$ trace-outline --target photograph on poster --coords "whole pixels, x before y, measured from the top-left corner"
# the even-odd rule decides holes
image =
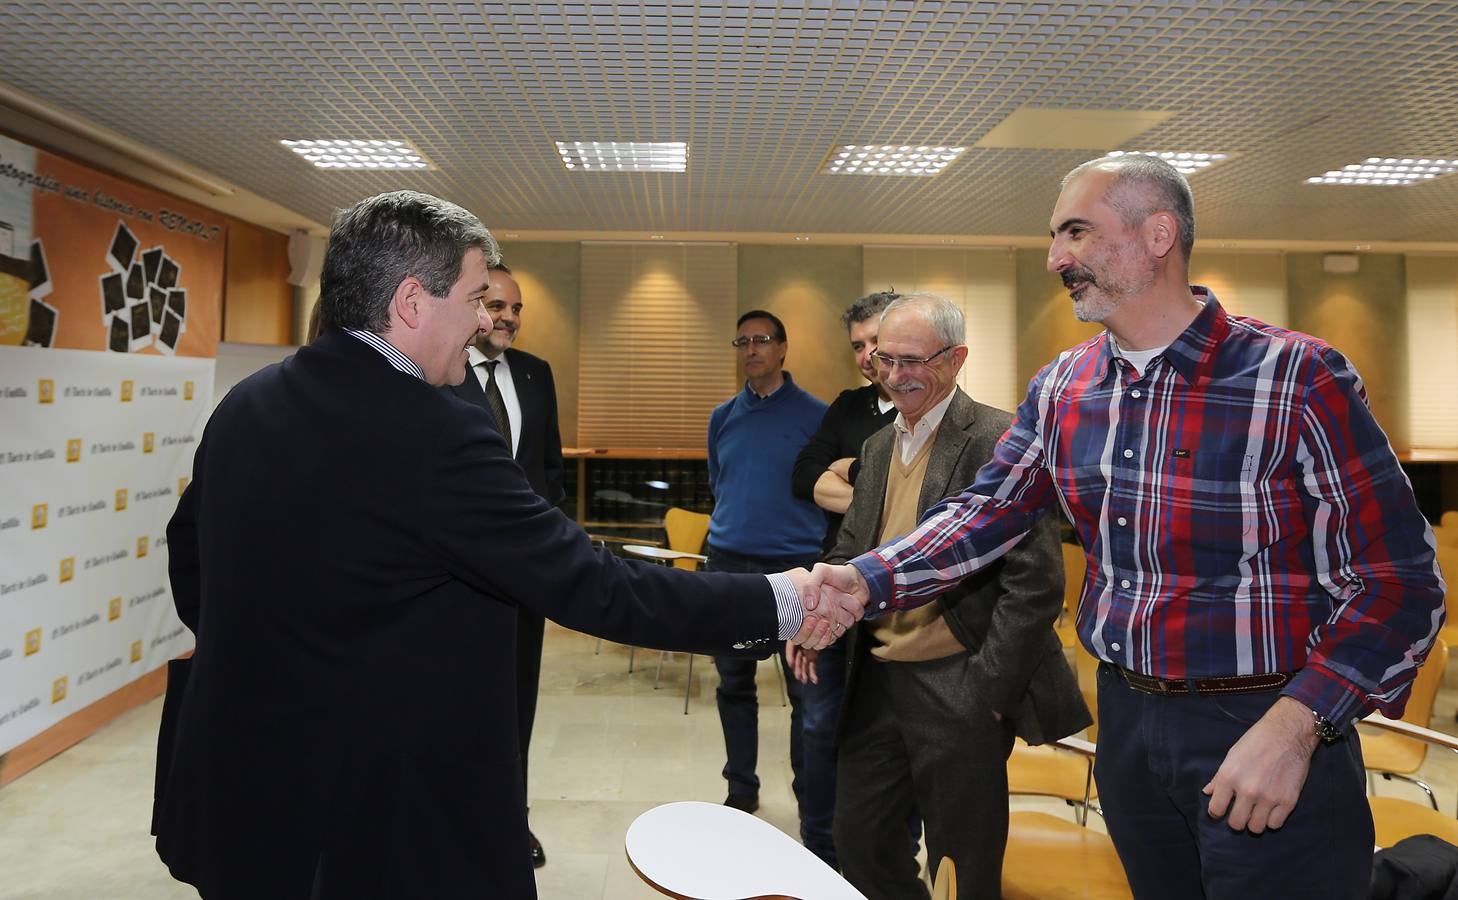
[[[124,222],[119,220],[110,248],[109,255],[111,261],[116,269],[126,271],[131,265],[139,242]]]
[[[30,346],[48,347],[52,345],[59,315],[57,308],[40,299],[31,298],[29,304],[29,323],[23,345]]]

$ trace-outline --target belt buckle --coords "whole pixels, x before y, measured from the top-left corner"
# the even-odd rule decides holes
[[[1170,691],[1170,686],[1168,682],[1163,679],[1156,677],[1151,677],[1151,680],[1155,688],[1155,692],[1159,694],[1168,694]]]

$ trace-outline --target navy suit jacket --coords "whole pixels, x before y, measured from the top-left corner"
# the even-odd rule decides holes
[[[623,560],[593,548],[585,532],[533,491],[484,411],[391,367],[378,352],[342,331],[328,330],[293,356],[244,380],[218,405],[198,446],[193,475],[167,531],[174,598],[181,620],[196,634],[196,650],[159,742],[165,748],[154,819],[159,853],[174,875],[210,898],[436,898],[534,897],[514,710],[514,616],[517,603],[571,628],[632,645],[724,654],[736,643],[773,644],[778,630],[772,592],[764,577],[696,573]]]

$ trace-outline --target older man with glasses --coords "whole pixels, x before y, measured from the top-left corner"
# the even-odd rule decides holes
[[[845,876],[869,898],[925,898],[928,890],[918,877],[915,839],[905,825],[914,808],[922,813],[931,872],[944,855],[954,860],[963,892],[978,898],[999,896],[1008,814],[1006,763],[1016,735],[1036,744],[1084,729],[1091,720],[1051,627],[1062,604],[1062,580],[1055,520],[1041,522],[1009,555],[930,606],[868,620],[850,630],[844,653],[849,660],[840,726],[834,840]],[[882,384],[898,411],[895,421],[865,440],[856,488],[828,561],[838,564],[912,529],[922,514],[970,478],[989,457],[1012,414],[974,401],[955,384],[966,357],[964,313],[953,303],[933,294],[907,294],[889,304],[881,317],[875,360]],[[800,651],[795,668],[798,678],[815,679],[815,651]]]
[[[743,389],[711,412],[707,440],[709,478],[716,503],[709,527],[706,569],[719,572],[764,573],[815,564],[825,526],[824,514],[812,503],[793,497],[790,478],[795,457],[815,431],[827,405],[800,388],[783,368],[788,344],[783,322],[770,312],[755,309],[740,316],[732,343],[747,380]],[[724,734],[727,760],[722,772],[729,786],[725,805],[753,813],[759,804],[756,660],[740,656],[715,656],[720,682],[716,696]],[[787,677],[791,707],[791,758],[796,799],[804,814],[803,804],[814,800],[804,795],[802,778],[801,699],[798,683]],[[780,649],[780,664],[789,670]],[[764,645],[766,656],[774,648]]]

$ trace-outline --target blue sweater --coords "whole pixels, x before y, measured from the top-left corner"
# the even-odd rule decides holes
[[[714,548],[732,553],[797,563],[817,558],[826,526],[823,511],[813,503],[794,498],[790,482],[795,458],[816,431],[827,405],[795,384],[789,372],[784,372],[784,384],[770,396],[762,400],[747,387],[711,412],[707,442],[710,484],[715,500],[707,542]]]

